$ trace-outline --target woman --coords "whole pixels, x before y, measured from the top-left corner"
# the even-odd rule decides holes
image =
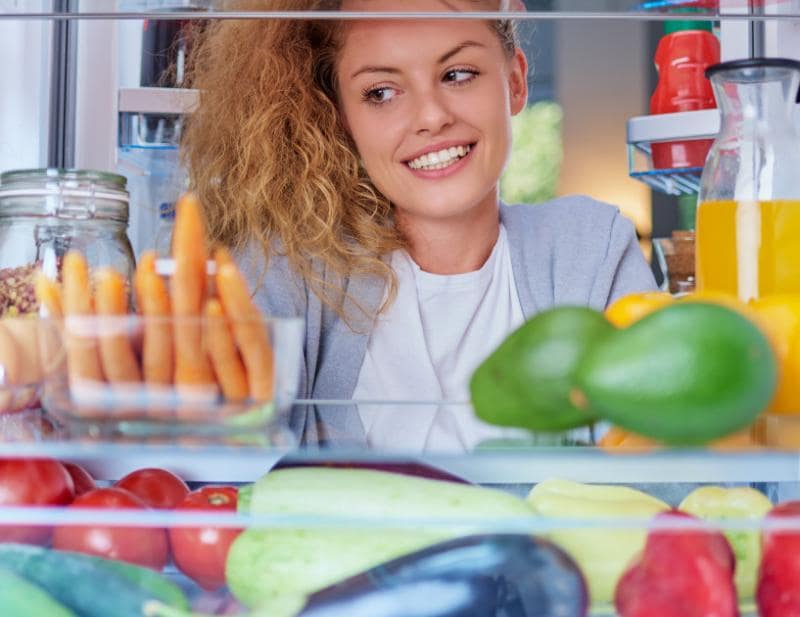
[[[655,286],[638,246],[632,225],[615,208],[584,197],[569,197],[533,207],[501,205],[497,186],[511,146],[510,119],[527,101],[527,63],[510,22],[466,20],[358,20],[352,21],[252,20],[217,22],[205,32],[195,52],[194,83],[204,94],[185,135],[184,151],[194,186],[204,206],[213,240],[238,248],[241,263],[252,278],[260,307],[270,315],[302,315],[306,320],[305,370],[299,396],[318,399],[468,399],[467,386],[472,370],[523,320],[557,304],[587,305],[600,310],[619,295]],[[329,413],[318,410],[295,413],[292,427],[309,442],[350,440],[427,446],[453,439],[463,447],[492,434],[473,418],[441,409],[413,419],[400,412],[383,415],[353,408]],[[508,9],[507,0],[277,0],[243,3],[243,8],[338,9],[353,11],[452,11]]]

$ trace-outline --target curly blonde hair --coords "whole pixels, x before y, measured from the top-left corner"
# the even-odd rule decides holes
[[[237,249],[254,240],[262,245],[267,260],[279,241],[281,252],[320,300],[351,324],[350,316],[344,314],[344,278],[368,274],[383,280],[388,285],[387,306],[396,294],[396,277],[383,257],[406,244],[394,223],[392,205],[374,186],[359,162],[358,152],[341,122],[336,103],[335,69],[343,21],[254,19],[210,21],[193,34],[189,84],[201,91],[200,105],[188,120],[182,141],[182,154],[190,175],[192,188],[201,198],[211,241]],[[241,10],[336,10],[342,0],[227,0],[224,6]],[[494,24],[506,53],[513,56],[516,40],[512,23],[498,20]],[[497,8],[506,8],[506,0],[470,0]],[[333,282],[324,280],[316,262],[322,262],[334,276]]]

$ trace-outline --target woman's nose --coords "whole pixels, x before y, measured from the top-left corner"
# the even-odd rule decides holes
[[[454,122],[454,115],[450,110],[445,100],[441,97],[434,93],[425,93],[419,97],[414,121],[417,133],[422,133],[437,134]]]

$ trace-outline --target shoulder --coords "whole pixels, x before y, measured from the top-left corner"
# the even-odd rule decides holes
[[[623,289],[652,289],[652,275],[639,249],[633,224],[616,207],[585,196],[570,196],[535,205],[502,205],[501,220],[506,228],[509,241],[509,250],[521,301],[527,314],[559,304],[587,305],[601,310],[616,291]]]
[[[278,317],[305,315],[306,311],[307,296],[304,282],[291,267],[287,258],[280,252],[280,244],[276,242],[269,254],[262,243],[252,239],[240,250],[235,253],[235,258],[240,269],[247,281],[256,304],[263,313]]]
[[[556,231],[572,235],[583,229],[592,230],[596,233],[604,229],[610,230],[620,210],[615,206],[594,199],[584,195],[576,195],[563,197],[537,204],[501,205],[501,219],[507,228],[537,228],[551,232]]]
[[[612,244],[621,243],[626,244],[636,237],[632,222],[620,214],[618,207],[581,195],[563,197],[539,204],[501,205],[501,220],[506,228],[512,250],[524,255],[532,252],[541,257],[545,255],[568,260],[595,261],[604,257]]]

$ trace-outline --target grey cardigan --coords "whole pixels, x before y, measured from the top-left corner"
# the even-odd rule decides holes
[[[583,196],[571,196],[536,205],[500,206],[500,218],[507,231],[512,268],[523,313],[527,318],[556,305],[582,305],[601,310],[617,297],[633,292],[655,289],[655,282],[639,248],[632,223],[620,214],[617,208]],[[351,330],[336,313],[321,302],[289,267],[286,258],[280,255],[271,256],[266,273],[260,247],[252,246],[238,260],[250,281],[261,281],[255,296],[256,303],[265,314],[278,317],[302,316],[305,320],[304,366],[301,371],[298,399],[350,399],[355,388],[373,323],[364,319]],[[290,419],[292,430],[307,444],[361,444],[365,441],[364,429],[354,406],[315,406],[293,408]],[[383,282],[366,278],[350,278],[345,283],[346,291],[371,313],[377,310],[384,297]],[[320,268],[320,275],[331,281],[324,269]]]

